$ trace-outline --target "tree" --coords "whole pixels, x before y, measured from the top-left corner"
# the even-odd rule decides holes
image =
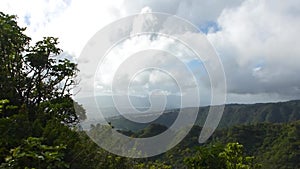
[[[254,160],[254,156],[245,156],[245,155],[243,151],[243,145],[242,145],[238,143],[228,143],[225,147],[220,144],[213,144],[206,146],[199,147],[194,155],[190,157],[186,157],[183,162],[189,167],[187,168],[200,169],[218,169],[222,168],[227,169],[252,169],[259,168],[262,166],[259,164],[255,164],[253,160]]]
[[[44,166],[52,166],[52,168],[58,168],[57,160],[67,164],[75,158],[72,152],[74,147],[79,138],[75,133],[70,126],[74,127],[80,120],[85,118],[85,112],[83,108],[73,100],[71,90],[76,84],[75,78],[77,71],[76,64],[61,56],[62,50],[57,47],[58,43],[58,39],[53,37],[46,37],[30,46],[31,38],[24,34],[25,29],[18,26],[15,15],[8,15],[0,12],[0,139],[0,162],[7,167],[7,165],[17,168],[31,167],[40,168],[46,168],[35,162],[39,161]],[[45,133],[56,133],[57,136],[51,138],[52,135]],[[69,139],[63,143],[62,137]],[[58,152],[57,156],[51,152]],[[56,124],[49,127],[51,123]],[[42,159],[36,158],[39,155]],[[82,150],[75,149],[79,152]],[[51,156],[48,156],[50,152]]]
[[[244,146],[238,143],[228,143],[225,148],[224,151],[219,154],[220,159],[223,160],[224,160],[227,169],[248,169],[259,168],[262,166],[259,164],[254,164],[253,159],[254,161],[254,157],[252,156],[244,156],[243,147]]]
[[[206,146],[196,147],[196,152],[194,152],[192,156],[184,158],[184,163],[189,167],[187,168],[196,169],[216,169],[225,168],[225,165],[223,161],[219,159],[219,154],[224,150],[224,146],[222,144],[218,143],[214,144],[211,144]]]
[[[42,40],[37,42],[34,46],[30,46],[31,39],[23,33],[26,29],[18,27],[16,20],[16,16],[12,15],[7,15],[1,12],[0,13],[0,65],[0,100],[6,99],[9,100],[12,105],[20,107],[23,106],[28,110],[30,120],[33,121],[40,116],[48,115],[48,116],[57,118],[67,124],[74,125],[81,119],[85,118],[84,112],[76,102],[75,104],[80,110],[79,116],[75,112],[71,91],[72,87],[77,83],[73,80],[77,72],[76,64],[65,58],[60,57],[62,50],[57,47],[58,43],[58,39],[53,37],[46,37]],[[14,114],[18,113],[17,109],[16,111],[3,111],[0,117],[8,117]]]
[[[61,56],[62,50],[57,47],[58,43],[58,39],[53,37],[46,37],[39,41],[34,46],[30,45],[31,38],[24,34],[25,28],[20,28],[16,21],[16,16],[12,15],[8,15],[0,12],[0,122],[0,168],[47,168],[51,169],[64,168],[71,168],[76,169],[87,168],[114,168],[118,167],[125,168],[132,168],[133,164],[129,163],[130,160],[109,153],[101,149],[94,143],[90,139],[84,132],[75,132],[76,124],[81,120],[85,118],[85,110],[73,100],[71,90],[76,84],[74,80],[78,71],[75,63]]]
[[[5,160],[7,162],[1,164],[0,168],[10,169],[36,168],[36,167],[40,168],[51,169],[64,169],[69,168],[69,164],[68,164],[64,161],[63,160],[64,156],[64,152],[62,152],[66,149],[66,145],[50,146],[42,144],[43,139],[39,138],[29,137],[29,138],[25,140],[23,144],[11,150],[9,156],[7,156]]]

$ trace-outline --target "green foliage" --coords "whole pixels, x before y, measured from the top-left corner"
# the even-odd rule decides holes
[[[281,169],[288,168],[299,168],[300,166],[296,159],[300,159],[300,141],[299,143],[300,135],[300,120],[295,122],[286,124],[277,124],[267,123],[251,125],[236,126],[216,132],[211,140],[218,140],[223,143],[232,142],[238,142],[245,146],[245,153],[256,156],[253,162],[263,164],[263,168],[271,168],[269,169],[277,168]]]
[[[26,167],[33,168],[65,168],[67,163],[71,161],[69,158],[73,158],[72,149],[79,138],[72,129],[80,120],[85,118],[85,111],[81,106],[74,102],[70,91],[76,83],[74,80],[77,72],[76,64],[59,56],[62,50],[57,47],[59,39],[51,37],[46,37],[32,46],[30,44],[30,38],[24,34],[25,28],[20,28],[16,21],[16,16],[12,15],[8,15],[0,12],[0,139],[0,163],[8,167],[15,168],[22,168]],[[75,114],[75,107],[80,114]],[[56,136],[50,135],[55,132]]]
[[[62,51],[58,46],[58,39],[53,37],[46,37],[42,40],[37,42],[34,46],[30,46],[30,38],[23,34],[25,28],[21,28],[17,25],[16,16],[3,14],[1,11],[0,16],[0,66],[0,100],[6,99],[10,101],[11,105],[20,107],[24,105],[28,111],[31,121],[34,121],[41,114],[47,114],[47,115],[60,120],[67,124],[75,125],[80,119],[84,119],[85,115],[78,116],[76,115],[70,91],[76,83],[74,80],[77,72],[76,64],[71,62],[70,60],[59,57]],[[19,112],[17,111],[7,111],[1,108],[1,117],[8,117]]]
[[[260,166],[260,164],[256,164],[253,162],[254,158],[253,156],[244,156],[243,147],[244,146],[238,143],[228,143],[225,148],[224,151],[219,154],[219,156],[224,162],[225,160],[226,168],[229,169],[244,169],[259,168]]]
[[[158,124],[151,124],[144,129],[139,131],[132,135],[135,137],[143,138],[150,137],[157,135],[163,132],[168,129],[166,126]]]
[[[165,164],[164,162],[156,161],[149,161],[151,162],[143,163],[139,163],[133,166],[135,167],[132,168],[137,169],[172,169],[172,166],[170,165]]]
[[[195,153],[190,157],[188,157],[184,158],[184,162],[187,166],[188,168],[195,169],[222,169],[220,168],[229,169],[250,169],[259,168],[261,164],[257,164],[253,162],[254,157],[250,156],[245,156],[242,145],[238,143],[229,143],[224,147],[223,145],[219,144],[211,144],[206,146],[198,147],[196,153]]]
[[[4,109],[5,104],[9,103],[9,100],[5,99],[6,100],[0,100],[0,113],[4,112],[3,111],[3,107]]]
[[[211,169],[217,169],[224,168],[224,165],[223,160],[220,160],[219,155],[223,150],[224,148],[224,146],[220,144],[211,144],[207,146],[204,146],[196,147],[196,152],[190,157],[188,157],[184,158],[184,163],[189,167],[187,168],[191,168],[198,169],[196,168]]]
[[[69,164],[63,161],[64,155],[63,151],[66,149],[66,145],[50,146],[42,144],[43,139],[39,138],[29,137],[29,138],[25,140],[23,144],[15,148],[10,150],[10,155],[5,158],[6,163],[2,163],[1,167],[4,168],[20,169],[23,168],[34,168],[57,169],[62,169],[69,168]]]
[[[0,100],[0,118],[2,116],[4,111],[7,112],[7,110],[11,110],[9,111],[17,109],[18,107],[13,105],[9,105],[10,101],[6,99],[2,100]]]

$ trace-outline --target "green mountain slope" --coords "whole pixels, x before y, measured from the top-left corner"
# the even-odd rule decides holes
[[[221,146],[227,143],[235,143],[237,142],[243,145],[246,155],[255,156],[254,163],[261,164],[263,169],[293,169],[300,168],[300,163],[298,162],[300,158],[300,121],[296,121],[284,124],[261,123],[250,125],[241,125],[233,126],[228,128],[218,129],[208,141],[204,144],[200,145],[198,141],[199,134],[202,128],[198,126],[194,126],[190,132],[181,143],[176,146],[166,153],[149,159],[147,160],[160,160],[169,164],[174,168],[186,168],[182,161],[185,157],[194,157],[200,147],[201,150],[208,148],[208,150],[214,151],[212,145]],[[143,137],[146,133],[150,136],[161,132],[166,128],[161,125],[154,125],[152,124],[130,136]]]
[[[214,141],[218,140],[222,142],[238,142],[244,145],[247,153],[257,156],[257,161],[264,164],[264,168],[300,168],[300,164],[298,161],[300,158],[300,121],[296,121],[291,123],[283,124],[277,124],[267,123],[252,125],[236,126],[216,132],[212,138]]]
[[[295,100],[297,101],[293,101],[274,103],[270,103],[248,104],[232,104],[226,105],[224,111],[223,116],[219,124],[219,128],[222,128],[240,124],[253,124],[265,122],[276,123],[283,123],[295,121],[300,119],[300,100]],[[177,117],[179,110],[175,109],[163,113],[159,118],[154,121],[150,123],[138,123],[132,122],[120,116],[114,117],[108,119],[116,128],[126,130],[130,130],[135,131],[140,130],[152,123],[161,124],[167,126],[173,125],[172,124]],[[209,107],[200,107],[199,110],[198,116],[196,121],[196,125],[203,126],[208,113]]]

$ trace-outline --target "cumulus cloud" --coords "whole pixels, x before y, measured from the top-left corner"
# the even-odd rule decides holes
[[[203,71],[203,65],[199,64],[196,66],[190,66],[191,63],[195,64],[201,62],[198,57],[188,48],[182,44],[172,39],[162,36],[158,36],[154,38],[150,35],[141,35],[139,36],[135,36],[124,41],[112,48],[108,54],[98,67],[95,80],[99,90],[97,92],[104,94],[111,94],[112,91],[110,90],[113,79],[117,76],[121,76],[122,78],[118,80],[118,88],[123,88],[126,84],[127,81],[131,81],[130,93],[137,95],[149,95],[153,90],[160,89],[165,94],[171,95],[171,94],[175,95],[179,93],[177,81],[184,82],[181,90],[197,86],[190,84],[194,77],[187,76],[184,74],[182,69],[190,70],[198,79],[197,83],[200,83],[200,77],[207,78],[205,73]],[[141,57],[145,54],[149,55],[149,59],[137,59],[125,65],[125,69],[117,74],[117,71],[124,62],[132,57]],[[136,72],[134,78],[126,76],[127,72],[135,71],[136,66],[150,68]],[[173,56],[173,58],[165,57],[166,52]],[[183,67],[178,63],[181,62],[187,66]],[[142,51],[146,53],[138,53]],[[155,64],[157,68],[153,67]],[[201,66],[202,70],[200,70]]]
[[[255,102],[294,99],[299,99],[300,87],[299,65],[300,61],[299,35],[300,25],[300,1],[296,0],[281,1],[277,0],[231,0],[227,1],[213,0],[154,0],[150,1],[144,0],[133,1],[129,0],[102,1],[96,0],[81,1],[75,0],[29,0],[25,1],[17,0],[0,0],[0,10],[6,13],[18,15],[20,25],[28,27],[26,32],[35,41],[39,40],[44,36],[52,36],[59,37],[61,48],[74,56],[78,57],[85,44],[96,32],[108,24],[122,17],[142,12],[159,12],[177,15],[186,19],[203,31],[207,32],[207,36],[221,58],[224,66],[228,85],[228,96],[229,102]],[[187,50],[170,39],[160,37],[154,40],[145,36],[129,39],[120,44],[118,49],[114,50],[101,68],[96,85],[103,93],[111,92],[108,87],[112,80],[112,75],[120,64],[130,55],[140,50],[149,49],[163,49],[177,55],[184,62],[189,65],[193,72],[200,75],[198,82],[205,96],[209,99],[209,80],[205,73],[202,63],[193,60],[192,55]],[[132,85],[134,94],[160,87],[165,94],[176,93],[176,86],[165,73],[154,71],[147,71],[136,76]],[[175,73],[177,69],[173,62],[166,60],[165,66],[173,65]],[[181,80],[189,82],[187,78],[183,76]],[[91,88],[91,84],[87,84],[86,89]],[[139,29],[137,24],[133,32]]]
[[[150,0],[152,1],[142,0],[133,1],[131,0],[125,0],[123,4],[124,7],[128,13],[139,13],[142,8],[147,7],[151,8],[153,12],[158,12],[167,13],[175,15],[182,17],[199,26],[204,23],[212,21],[216,21],[216,20],[223,10],[225,8],[229,8],[234,7],[239,5],[244,0],[230,0],[226,1],[212,0],[166,0],[163,1],[159,0]]]
[[[282,99],[292,99],[299,98],[300,90],[300,76],[296,74],[300,71],[299,62],[300,64],[300,52],[298,39],[300,38],[298,31],[300,30],[300,2],[295,0],[288,0],[283,3],[282,1],[268,1],[250,0],[244,2],[241,6],[234,8],[224,10],[218,19],[220,31],[208,34],[208,37],[222,58],[227,77],[229,93],[237,95],[253,94],[253,99],[260,99],[256,96],[261,93],[265,95],[266,100],[270,100],[276,95],[282,96]]]
[[[61,47],[66,51],[77,57],[79,56],[82,49],[89,39],[101,28],[123,15],[123,13],[121,8],[122,0],[107,1],[89,0],[85,1],[71,0],[30,0],[26,1],[16,0],[4,0],[0,2],[0,10],[6,13],[18,15],[20,25],[27,28],[25,33],[32,37],[33,42],[40,40],[45,36],[50,36],[59,37]]]

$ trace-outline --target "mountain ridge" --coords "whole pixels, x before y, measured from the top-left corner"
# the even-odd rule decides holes
[[[265,122],[276,123],[284,123],[293,121],[300,120],[300,100],[291,100],[291,101],[271,103],[240,104],[229,104],[225,105],[225,106],[222,118],[219,124],[218,128],[224,128],[229,127],[234,125],[245,124],[253,124]],[[171,110],[167,110],[157,119],[152,122],[148,123],[138,123],[132,122],[125,118],[121,116],[115,116],[105,120],[110,121],[113,126],[119,129],[136,131],[145,128],[147,125],[155,123],[167,126],[168,127],[172,124],[178,115],[179,109],[175,109]],[[208,112],[210,106],[206,106],[200,107],[196,121],[195,125],[203,126],[204,123],[207,116]]]

